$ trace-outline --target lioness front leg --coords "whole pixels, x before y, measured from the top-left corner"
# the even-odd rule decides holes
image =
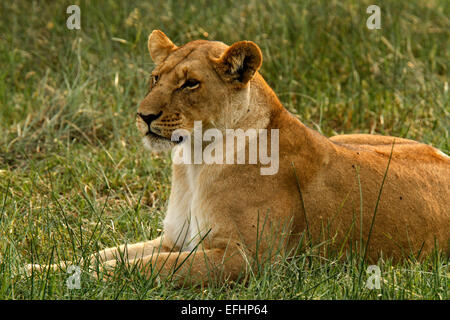
[[[94,267],[96,263],[102,264],[110,261],[123,260],[129,261],[145,257],[151,255],[157,255],[162,252],[170,251],[171,249],[167,244],[163,242],[163,237],[159,237],[149,241],[145,241],[129,245],[127,244],[122,245],[105,249],[90,255],[89,260],[89,266]],[[49,269],[55,270],[64,269],[73,264],[72,262],[66,261],[61,261],[54,264],[48,265],[30,264],[26,266],[26,270],[29,274],[33,269],[36,271],[41,271]],[[84,265],[84,261],[82,258],[79,263],[80,265]]]
[[[125,267],[129,269],[137,268],[141,274],[147,278],[156,277],[160,279],[170,279],[170,282],[178,286],[187,285],[204,285],[225,280],[236,280],[245,269],[246,263],[241,253],[237,250],[232,250],[228,249],[200,249],[196,251],[168,252],[162,252],[157,255],[150,255],[145,257],[127,261]],[[101,271],[104,275],[113,277],[118,266],[119,260],[109,260],[100,267]]]
[[[91,255],[90,260],[91,265],[97,262],[103,263],[112,260],[119,260],[123,259],[128,260],[133,260],[151,255],[156,255],[162,252],[167,252],[171,250],[171,249],[167,243],[163,242],[163,237],[158,237],[158,238],[148,241],[141,242],[129,245],[128,244],[124,244],[117,247],[113,247],[105,249]]]

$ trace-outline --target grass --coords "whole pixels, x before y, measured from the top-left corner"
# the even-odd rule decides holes
[[[419,262],[411,259],[397,266],[386,260],[380,265],[382,277],[380,290],[365,289],[367,263],[351,254],[342,260],[320,258],[307,251],[291,259],[284,259],[251,274],[246,284],[228,284],[216,287],[175,289],[169,284],[143,280],[138,274],[124,272],[112,281],[99,282],[82,273],[81,289],[69,290],[66,285],[68,274],[64,272],[35,273],[30,276],[17,273],[18,268],[32,261],[42,263],[64,259],[75,261],[99,249],[127,242],[132,243],[155,237],[159,234],[170,191],[170,159],[167,155],[145,152],[134,124],[134,116],[138,104],[146,93],[148,76],[153,66],[146,48],[147,35],[154,29],[162,29],[177,45],[196,39],[219,40],[229,44],[244,39],[255,41],[262,49],[264,60],[261,72],[286,107],[308,125],[327,135],[358,132],[386,134],[423,141],[449,153],[450,108],[448,87],[450,64],[450,3],[446,1],[377,1],[381,8],[382,30],[368,30],[365,25],[370,1],[249,1],[238,3],[230,1],[73,1],[81,7],[81,30],[68,30],[66,8],[74,2],[34,1],[1,1],[0,9],[0,299],[360,299],[449,299],[449,278],[448,259],[436,253]]]

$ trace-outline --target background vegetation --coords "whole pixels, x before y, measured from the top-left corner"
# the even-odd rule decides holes
[[[98,249],[126,242],[133,243],[159,235],[170,189],[170,159],[167,155],[145,152],[134,124],[136,107],[147,91],[149,74],[153,67],[147,51],[146,40],[152,29],[162,29],[177,45],[196,39],[220,40],[228,44],[245,39],[255,41],[262,49],[264,60],[261,72],[286,107],[308,125],[328,136],[341,133],[362,132],[394,135],[419,140],[449,152],[449,75],[450,1],[376,1],[382,11],[382,30],[366,29],[367,7],[374,1],[284,1],[280,0],[218,1],[184,1],[154,0],[148,1],[0,1],[0,299],[183,299],[187,298],[208,299],[448,299],[449,283],[448,261],[435,254],[421,263],[413,260],[394,266],[388,261],[380,265],[383,278],[380,291],[364,289],[365,267],[352,255],[344,261],[324,260],[307,253],[252,274],[247,284],[230,284],[220,287],[175,290],[170,284],[147,281],[135,274],[125,274],[112,281],[98,282],[83,273],[81,290],[69,290],[65,282],[68,276],[65,272],[51,272],[29,276],[16,272],[26,263],[65,259],[74,261]],[[66,8],[75,3],[81,7],[81,30],[68,30]]]

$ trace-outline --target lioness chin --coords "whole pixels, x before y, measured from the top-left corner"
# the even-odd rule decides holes
[[[399,260],[411,254],[425,256],[437,245],[447,254],[450,231],[449,202],[450,158],[433,147],[406,139],[364,134],[344,135],[327,138],[304,125],[285,109],[258,71],[262,63],[262,53],[254,42],[242,41],[229,46],[221,42],[197,40],[178,47],[160,31],[156,30],[149,36],[148,49],[156,66],[152,73],[150,90],[138,109],[136,120],[146,146],[155,150],[177,150],[188,141],[185,135],[173,140],[175,130],[183,130],[188,135],[193,134],[194,122],[201,121],[204,129],[214,128],[224,133],[227,129],[277,129],[279,133],[279,168],[275,175],[260,175],[261,163],[251,164],[182,163],[172,165],[172,187],[162,235],[154,240],[103,250],[91,256],[91,262],[101,260],[101,268],[109,270],[121,260],[129,266],[135,266],[148,276],[156,273],[161,277],[173,276],[172,280],[180,284],[204,284],[212,281],[235,280],[256,260],[271,263],[278,252],[291,253],[302,241],[307,247],[322,243],[319,253],[340,252],[370,240],[366,257],[375,262],[382,256]]]

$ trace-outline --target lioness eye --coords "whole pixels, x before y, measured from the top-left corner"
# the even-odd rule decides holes
[[[154,85],[158,82],[159,78],[159,76],[158,75],[154,75],[152,78],[152,85]]]
[[[200,82],[194,79],[188,79],[182,86],[182,88],[187,88],[192,90],[198,88],[200,84]]]

